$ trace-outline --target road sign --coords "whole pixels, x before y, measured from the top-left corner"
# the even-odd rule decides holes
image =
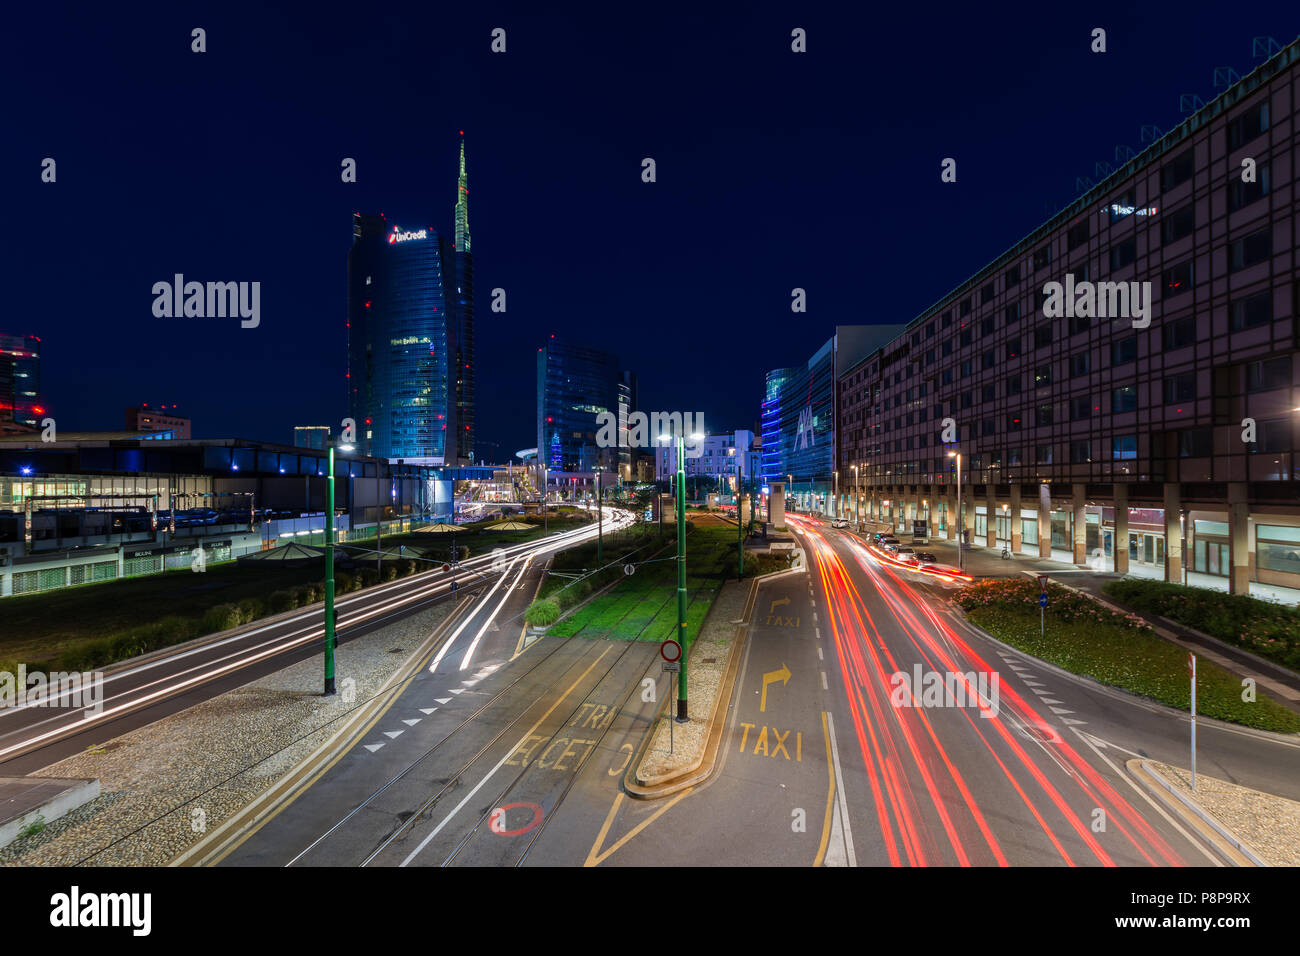
[[[1041,608],[1045,608],[1048,604],[1048,596],[1046,592],[1040,593],[1039,602]]]
[[[451,569],[451,565],[445,562],[442,566],[442,572],[449,572]]]
[[[681,644],[674,640],[670,639],[665,641],[661,644],[661,655],[664,660],[670,663],[676,662],[680,660],[682,652]]]
[[[665,661],[662,665],[663,672],[679,672],[681,666],[679,661],[675,661],[671,662]]]
[[[626,576],[630,576],[634,574],[635,570],[635,565],[630,563],[624,565],[623,571]]]
[[[1041,574],[1037,576],[1039,585],[1042,592],[1046,593],[1049,576],[1045,574]]]

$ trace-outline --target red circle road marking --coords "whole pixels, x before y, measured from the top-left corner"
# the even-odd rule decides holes
[[[512,836],[524,834],[536,827],[541,821],[543,817],[543,811],[539,804],[525,802],[518,802],[494,808],[489,820],[489,828],[493,833],[503,836]],[[524,827],[512,830],[498,829],[498,822],[503,820],[507,811],[517,808],[530,808],[533,812],[532,820]]]

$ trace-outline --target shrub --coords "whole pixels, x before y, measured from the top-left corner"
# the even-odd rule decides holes
[[[241,620],[241,624],[249,623],[263,616],[265,612],[263,601],[256,598],[248,598],[238,602],[238,606]]]
[[[205,633],[221,631],[236,627],[243,623],[239,607],[233,604],[222,604],[209,608],[202,617],[202,625]]]
[[[403,576],[408,576],[417,572],[417,563],[412,559],[404,559],[398,563],[399,573]]]
[[[334,585],[335,593],[340,594],[349,592],[353,590],[355,586],[355,580],[352,575],[344,573],[338,573],[335,577]]]
[[[378,583],[380,577],[378,572],[373,568],[365,567],[358,570],[356,574],[357,587],[368,587]]]
[[[556,601],[548,598],[535,601],[527,610],[525,614],[525,622],[530,625],[540,627],[545,627],[555,622],[561,614],[561,610]]]
[[[295,609],[298,605],[298,596],[294,591],[286,590],[273,591],[268,600],[268,610],[273,614],[281,613]]]
[[[382,569],[381,580],[385,582],[390,582],[396,580],[401,573],[400,566],[390,561],[382,564]]]

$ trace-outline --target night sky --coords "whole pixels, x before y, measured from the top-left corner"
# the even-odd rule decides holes
[[[838,324],[907,322],[1075,197],[1074,182],[1122,143],[1140,151],[1140,125],[1177,126],[1180,92],[1212,100],[1214,67],[1252,70],[1251,37],[1268,34],[1285,46],[1300,24],[1291,4],[1032,4],[992,15],[985,4],[858,5],[853,12],[806,4],[710,4],[546,5],[546,11],[496,4],[355,4],[244,12],[221,5],[21,4],[6,11],[4,143],[6,304],[0,330],[43,338],[42,393],[61,430],[121,429],[126,406],[173,402],[194,419],[195,435],[289,442],[293,424],[337,423],[345,414],[346,263],[353,211],[385,212],[391,222],[452,232],[459,129],[466,132],[477,312],[479,456],[498,460],[535,443],[535,353],[549,332],[563,332],[620,355],[640,376],[642,409],[703,411],[710,428],[750,427],[757,417],[766,369],[804,362]],[[155,319],[151,286],[180,272],[197,281],[261,281],[261,327],[245,331],[236,319]],[[808,314],[790,313],[792,288],[807,289]],[[940,183],[942,158],[957,158],[958,183]],[[1108,53],[1089,52],[1092,28],[1106,28]],[[358,160],[358,183],[340,182],[342,158]],[[207,29],[207,53],[191,53],[191,28]],[[808,53],[790,52],[792,28],[807,30]],[[507,53],[490,53],[491,29],[507,30]],[[489,311],[492,288],[506,289],[508,312]],[[57,183],[40,182],[41,160],[57,160]],[[642,158],[656,159],[658,182],[641,182]]]

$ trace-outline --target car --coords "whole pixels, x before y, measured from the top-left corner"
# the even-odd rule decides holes
[[[898,551],[899,545],[896,543],[887,543],[882,545],[882,550],[891,555],[895,555]]]
[[[849,523],[846,518],[834,518],[831,523],[831,528],[847,528]]]
[[[937,564],[938,560],[935,554],[928,552],[918,551],[916,554],[917,561],[921,564]]]
[[[900,561],[908,563],[917,563],[916,553],[911,547],[900,546],[894,549],[895,557]]]
[[[881,546],[891,546],[889,545],[897,546],[901,543],[898,538],[888,535],[881,538],[879,542]]]
[[[950,576],[966,578],[966,573],[957,568],[935,563],[923,563],[919,565],[919,569],[932,574],[946,575]]]

